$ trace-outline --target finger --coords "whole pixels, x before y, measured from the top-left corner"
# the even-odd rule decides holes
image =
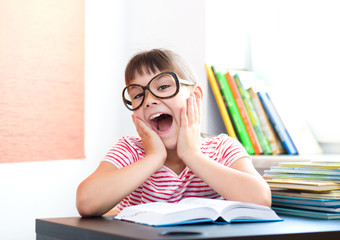
[[[200,123],[201,119],[201,100],[200,96],[194,98],[196,99],[197,118],[198,123]]]
[[[197,99],[195,94],[193,94],[193,107],[194,117],[194,121],[197,122],[199,121],[198,110]]]
[[[185,112],[187,112],[185,106],[183,109],[182,107],[180,114],[181,118],[180,127],[187,127],[188,123],[187,113]]]
[[[191,96],[187,99],[187,112],[188,120],[188,124],[192,124],[195,120],[194,103],[193,95],[189,95]]]

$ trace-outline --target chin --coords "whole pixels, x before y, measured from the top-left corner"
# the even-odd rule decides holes
[[[177,141],[172,141],[167,139],[163,140],[162,138],[162,140],[166,149],[168,150],[172,150],[176,149],[177,145]]]

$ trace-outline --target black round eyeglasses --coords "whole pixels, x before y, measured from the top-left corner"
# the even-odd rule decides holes
[[[145,97],[145,91],[148,90],[153,95],[158,98],[164,99],[171,98],[178,94],[180,88],[180,84],[191,85],[195,85],[195,83],[187,80],[179,79],[176,74],[177,73],[171,72],[162,72],[151,79],[148,84],[144,86],[137,84],[132,84],[128,85],[124,88],[122,92],[122,96],[124,104],[129,110],[134,111],[138,109],[143,104]]]

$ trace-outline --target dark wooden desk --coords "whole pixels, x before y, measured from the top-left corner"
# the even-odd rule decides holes
[[[38,240],[75,239],[81,240],[86,239],[104,240],[109,239],[119,239],[123,240],[134,239],[143,239],[147,240],[160,239],[249,239],[253,240],[264,239],[286,240],[305,239],[311,240],[328,239],[340,239],[340,220],[322,220],[281,215],[284,221],[280,222],[237,223],[225,225],[207,224],[179,226],[165,227],[153,227],[115,220],[108,216],[96,218],[84,218],[76,217],[62,218],[36,219],[36,234]]]

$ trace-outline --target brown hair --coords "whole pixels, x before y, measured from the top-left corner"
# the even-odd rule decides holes
[[[171,71],[176,73],[179,77],[196,83],[196,79],[192,70],[182,57],[175,53],[169,50],[161,49],[151,49],[153,50],[140,52],[131,58],[126,67],[125,72],[125,82],[127,86],[134,79],[136,74],[142,75],[147,74],[155,73],[158,71],[164,72],[165,71]]]

